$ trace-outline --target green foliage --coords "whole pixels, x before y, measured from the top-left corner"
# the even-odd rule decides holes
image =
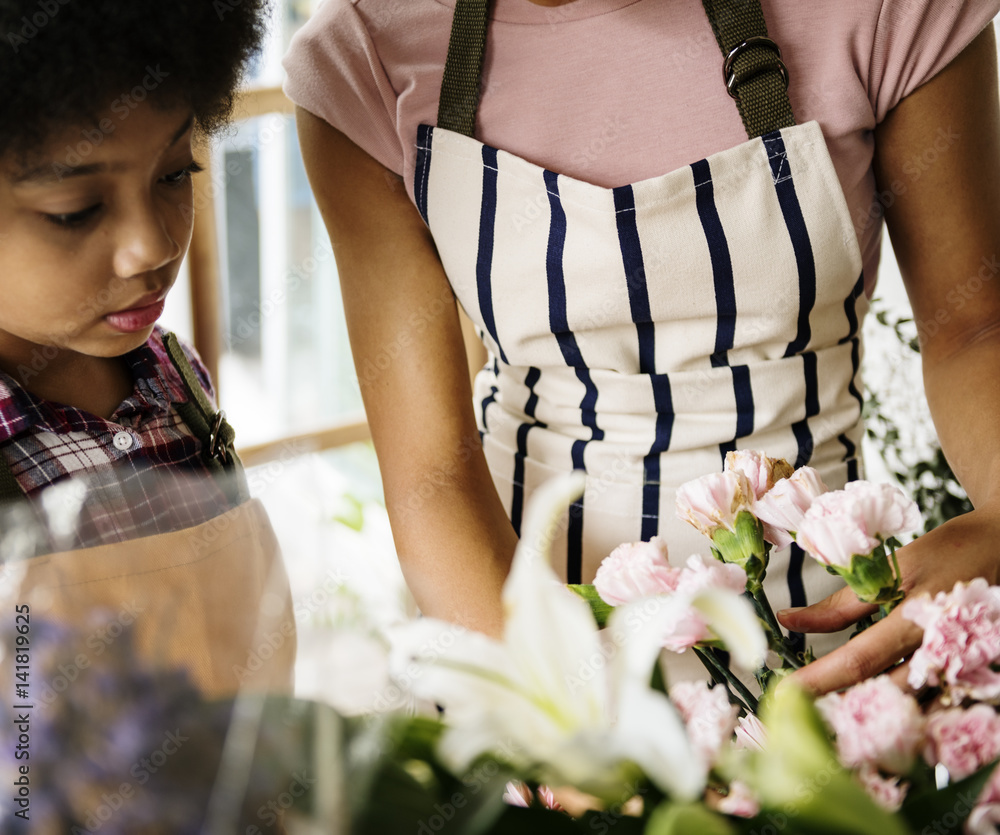
[[[571,584],[567,587],[582,598],[590,605],[592,613],[599,629],[605,628],[608,619],[614,608],[602,600],[593,585],[583,585]]]
[[[963,831],[963,825],[973,808],[976,800],[998,763],[994,762],[963,780],[953,783],[940,790],[930,787],[921,792],[915,793],[911,790],[898,814],[910,824],[914,832],[932,831],[941,835],[957,835]]]
[[[664,802],[653,812],[644,835],[688,835],[693,832],[702,835],[736,835],[737,830],[727,818],[710,810],[701,803],[682,804],[678,803]]]

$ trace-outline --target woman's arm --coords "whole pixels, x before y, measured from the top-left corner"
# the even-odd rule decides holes
[[[407,582],[423,612],[495,635],[502,629],[500,594],[517,539],[497,495],[483,455],[472,406],[472,395],[456,303],[425,224],[407,195],[402,180],[321,119],[299,107],[296,117],[305,166],[335,252],[354,361],[378,458],[396,547]]]
[[[941,73],[898,104],[877,129],[875,166],[879,191],[898,194],[886,211],[886,221],[919,330],[925,390],[944,453],[976,509],[932,531],[899,552],[907,595],[950,590],[956,581],[982,576],[995,585],[1000,577],[1000,148],[1000,108],[998,104],[997,59],[994,29],[991,25]],[[876,674],[912,652],[920,643],[920,631],[897,612],[796,675],[799,681],[818,693],[838,689]],[[813,606],[781,617],[784,626],[801,631],[840,630],[870,611],[846,589]]]

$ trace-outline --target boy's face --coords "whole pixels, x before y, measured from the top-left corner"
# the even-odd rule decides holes
[[[188,108],[157,110],[146,101],[122,119],[110,112],[95,125],[83,125],[55,136],[31,160],[27,170],[6,156],[0,159],[0,363],[8,368],[36,358],[41,347],[44,359],[54,359],[51,346],[94,357],[116,357],[141,345],[148,339],[190,242],[192,219],[192,117]]]

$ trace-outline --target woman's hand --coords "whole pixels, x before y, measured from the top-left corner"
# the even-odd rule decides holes
[[[908,599],[918,595],[950,592],[956,582],[984,576],[991,585],[1000,584],[1000,512],[980,509],[952,520],[897,551],[902,577],[902,586]],[[921,643],[922,629],[904,618],[898,606],[886,619],[875,624],[843,646],[795,673],[791,678],[816,695],[844,688],[885,671],[901,660],[908,659]],[[777,617],[785,628],[801,632],[833,632],[846,628],[864,616],[877,611],[876,607],[860,602],[848,587],[809,607],[778,612]],[[891,674],[898,685],[905,686],[907,665],[903,664]]]

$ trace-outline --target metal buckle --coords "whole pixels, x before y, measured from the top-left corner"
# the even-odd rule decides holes
[[[225,445],[220,443],[220,431],[222,426],[225,421],[225,413],[222,409],[215,414],[208,444],[208,454],[209,458],[216,458],[224,465],[227,461],[228,454]]]
[[[733,63],[742,52],[752,47],[761,47],[773,50],[776,54],[777,68],[781,74],[787,91],[789,80],[789,75],[786,67],[781,58],[780,48],[773,40],[764,36],[752,36],[742,42],[732,49],[724,60],[723,69],[723,74],[728,94],[734,98],[738,98],[735,88],[737,80],[733,68]],[[763,68],[753,75],[757,75],[769,71],[772,68]]]

